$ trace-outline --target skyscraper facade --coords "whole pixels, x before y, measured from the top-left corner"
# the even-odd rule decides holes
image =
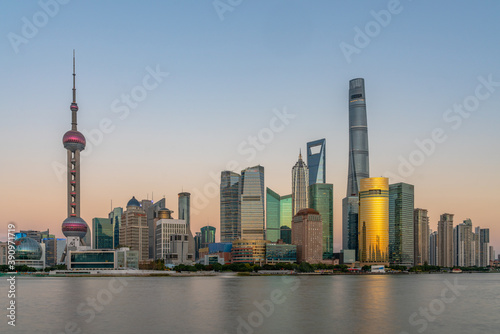
[[[486,267],[490,265],[490,237],[489,228],[483,228],[485,229],[480,229],[480,266],[482,267]]]
[[[75,61],[75,57],[73,52],[73,100],[70,106],[72,116],[71,129],[64,134],[63,139],[63,143],[64,147],[67,151],[67,218],[63,221],[62,228],[63,233],[67,238],[67,251],[74,249],[79,246],[89,229],[87,224],[80,216],[80,152],[84,150],[86,145],[86,141],[84,135],[77,130],[77,116],[78,106],[76,100],[76,84]]]
[[[438,233],[439,232],[435,231],[434,232],[430,232],[429,239],[429,265],[432,265],[437,266],[438,264]]]
[[[188,192],[182,192],[178,194],[178,215],[179,219],[184,220],[185,220],[188,227],[189,229],[190,225],[190,193]]]
[[[329,259],[333,257],[333,185],[325,183],[316,183],[309,186],[309,207],[319,212],[321,216],[323,226],[322,239],[323,259]]]
[[[290,193],[289,195],[285,195],[280,197],[280,227],[286,226],[290,228],[291,228],[292,221],[293,217],[292,210],[292,196]]]
[[[280,195],[275,192],[269,188],[266,188],[266,237],[265,239],[270,241],[275,242],[280,238]]]
[[[307,165],[309,169],[309,186],[313,184],[320,183],[326,183],[326,155],[325,151],[326,147],[326,139],[320,139],[315,141],[309,142],[307,144]]]
[[[426,209],[416,208],[414,211],[413,220],[414,218],[414,265],[424,265],[425,263],[429,264],[429,221],[428,212]]]
[[[139,251],[139,261],[143,261],[149,259],[149,237],[147,221],[147,215],[140,203],[134,196],[127,204],[126,210],[123,214],[120,229],[120,242],[123,246],[130,247],[131,250]]]
[[[297,246],[297,262],[320,263],[323,258],[322,233],[323,229],[321,218],[321,216],[318,211],[310,208],[306,209],[302,209],[294,216],[292,226],[292,244]]]
[[[209,247],[208,246],[209,244],[214,243],[215,243],[215,240],[216,228],[208,225],[201,228],[201,248]]]
[[[389,185],[389,260],[391,264],[409,266],[413,266],[414,262],[414,186],[406,183],[398,183]]]
[[[348,97],[349,105],[349,147],[348,170],[348,180],[346,196],[343,200],[343,227],[343,249],[354,249],[358,252],[359,230],[358,215],[360,180],[369,177],[369,155],[368,142],[367,119],[365,90],[363,77],[350,80]],[[360,254],[356,254],[357,260]]]
[[[254,166],[241,171],[241,239],[262,240],[264,239],[265,219],[265,210],[264,171],[264,167],[260,166]]]
[[[388,178],[382,177],[375,177],[373,178],[365,178],[360,180],[359,207],[359,260],[363,263],[389,263],[389,189]]]
[[[308,197],[309,170],[306,164],[302,159],[302,155],[300,154],[297,162],[292,169],[292,214],[294,215],[300,210],[305,208],[309,208]]]
[[[114,230],[112,222],[109,218],[92,218],[92,234],[93,238],[92,245],[93,249],[114,249]]]
[[[475,265],[474,254],[474,248],[473,250],[474,242],[472,224],[471,219],[466,219],[463,223],[458,225],[454,227],[453,232],[453,265],[456,266],[466,267],[470,267]]]
[[[234,240],[241,238],[241,201],[240,192],[241,176],[238,174],[231,171],[222,171],[221,174],[220,197],[220,232],[221,242],[231,242]]]
[[[438,265],[444,267],[452,267],[453,265],[453,214],[445,213],[440,216],[440,220],[438,223],[438,243],[437,247],[438,251]]]
[[[154,203],[148,205],[146,212],[148,229],[148,256],[150,260],[155,258],[154,254],[155,250],[155,232],[156,228],[155,221],[158,219],[160,210],[165,209],[166,200],[163,198],[158,201]],[[170,215],[173,211],[167,209]]]
[[[121,220],[123,213],[123,209],[120,207],[116,207],[108,214],[108,218],[113,226],[113,239],[114,241],[113,248],[117,248],[120,244],[120,242],[119,233],[121,224]]]

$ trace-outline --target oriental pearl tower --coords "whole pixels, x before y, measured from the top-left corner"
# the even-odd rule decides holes
[[[67,238],[67,244],[66,249],[61,260],[63,262],[66,255],[69,250],[76,250],[79,245],[83,243],[83,238],[87,234],[88,228],[87,224],[80,216],[80,152],[85,149],[86,141],[84,135],[77,130],[77,116],[78,106],[76,102],[76,94],[75,81],[76,77],[75,70],[75,53],[73,50],[73,100],[70,106],[72,114],[71,130],[67,131],[63,137],[63,144],[67,152],[67,217],[62,224],[62,232]]]

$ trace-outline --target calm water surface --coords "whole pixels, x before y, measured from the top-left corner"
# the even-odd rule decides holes
[[[17,278],[17,320],[15,328],[7,325],[7,283],[4,276],[0,284],[0,298],[3,310],[0,333],[259,333],[500,333],[500,274],[425,274],[417,275],[262,277],[197,277],[185,278],[165,277],[125,278],[121,280],[110,278]]]

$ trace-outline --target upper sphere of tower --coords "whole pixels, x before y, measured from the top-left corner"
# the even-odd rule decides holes
[[[70,130],[65,133],[63,137],[63,143],[65,148],[73,152],[78,150],[82,152],[85,148],[86,144],[86,140],[83,134],[78,131],[74,130]]]
[[[78,105],[76,103],[72,103],[70,107],[71,111],[78,111]]]

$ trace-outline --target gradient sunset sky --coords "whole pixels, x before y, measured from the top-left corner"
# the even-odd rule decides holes
[[[500,251],[500,222],[498,216],[500,153],[500,57],[498,1],[378,1],[248,1],[227,1],[64,1],[56,7],[55,1],[41,0],[52,4],[44,10],[38,1],[1,1],[0,8],[1,99],[0,104],[1,173],[0,240],[6,240],[8,222],[15,222],[19,229],[47,229],[61,237],[61,225],[66,216],[66,153],[61,140],[71,123],[72,50],[76,48],[78,127],[87,137],[87,149],[82,155],[82,183],[81,216],[90,226],[93,217],[107,217],[111,204],[124,207],[131,197],[165,199],[177,218],[177,194],[182,191],[192,192],[192,232],[207,224],[215,226],[219,236],[219,171],[232,167],[236,171],[259,164],[265,167],[265,185],[282,195],[291,194],[291,169],[308,141],[326,138],[327,182],[335,184],[334,223],[335,252],[341,248],[341,201],[346,193],[348,157],[348,81],[356,77],[365,77],[371,176],[391,175],[390,183],[403,181],[415,185],[415,206],[428,209],[434,231],[441,213],[455,213],[455,225],[470,217],[474,226],[490,227],[491,244]],[[269,136],[276,113],[294,115]],[[252,152],[249,136],[260,136],[266,139]],[[123,98],[133,92],[140,99],[129,108]],[[157,81],[145,78],[152,70],[162,72]],[[146,84],[150,89],[144,97],[138,95]],[[427,143],[423,150],[415,142]],[[97,129],[105,122],[106,132]]]

